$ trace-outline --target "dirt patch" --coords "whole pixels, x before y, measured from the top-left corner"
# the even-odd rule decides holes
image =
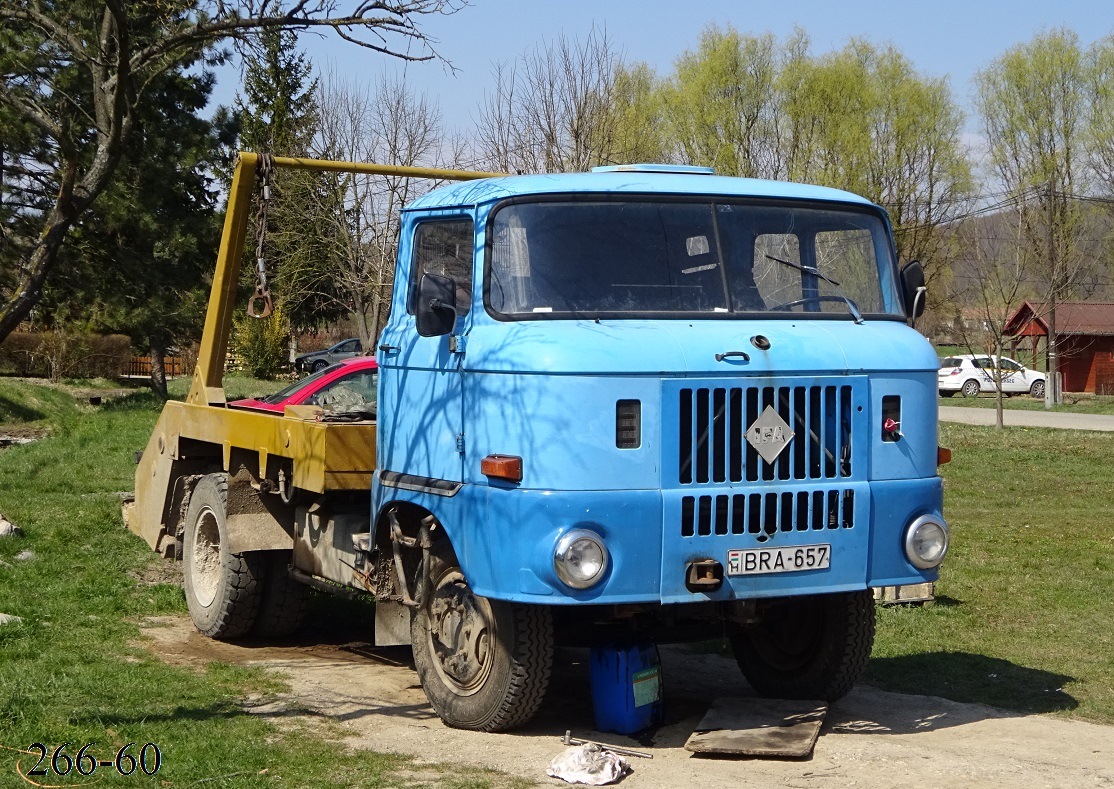
[[[147,563],[143,567],[128,571],[128,576],[141,586],[158,585],[162,584],[178,586],[182,585],[182,566],[180,562],[160,560],[154,560]]]
[[[50,434],[48,428],[34,427],[17,424],[0,424],[0,448],[17,444],[28,443],[39,440]]]
[[[831,708],[812,757],[797,761],[701,758],[683,750],[683,743],[716,697],[752,695],[730,659],[674,647],[662,648],[666,718],[664,726],[639,739],[594,732],[585,651],[559,650],[551,690],[541,713],[528,727],[508,734],[486,734],[447,729],[430,709],[413,670],[408,648],[375,648],[368,633],[328,631],[291,644],[230,644],[211,641],[197,633],[186,618],[147,619],[143,629],[153,651],[171,664],[200,667],[212,661],[261,666],[280,673],[290,685],[289,695],[259,700],[250,712],[279,720],[298,714],[324,717],[342,726],[349,746],[409,754],[426,763],[452,763],[499,770],[549,786],[568,785],[545,776],[545,765],[563,749],[559,738],[568,728],[576,735],[653,752],[654,760],[632,759],[635,772],[622,782],[625,786],[661,789],[694,785],[769,786],[821,789],[857,787],[1114,787],[1114,728],[1038,715],[1029,716],[931,697],[900,695],[861,686]]]

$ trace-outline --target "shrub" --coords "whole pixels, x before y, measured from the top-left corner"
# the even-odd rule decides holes
[[[65,377],[96,377],[115,378],[123,374],[132,355],[131,340],[125,335],[102,335],[64,330],[45,332],[13,332],[0,345],[0,366],[21,376],[48,377],[55,381]]]
[[[235,319],[233,344],[235,356],[241,370],[252,377],[268,380],[276,378],[286,367],[287,345],[289,335],[285,319],[277,307],[269,318],[257,319],[244,315]]]

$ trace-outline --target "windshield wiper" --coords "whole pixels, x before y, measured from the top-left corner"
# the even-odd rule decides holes
[[[836,294],[848,308],[856,324],[862,324],[864,321],[861,314],[854,303],[840,289],[839,283],[821,272],[817,268],[797,263],[770,255],[765,253],[766,258],[802,272],[816,277],[832,285],[836,289]]]

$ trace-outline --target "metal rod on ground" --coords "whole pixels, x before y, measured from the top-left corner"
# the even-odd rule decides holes
[[[571,730],[567,730],[563,738],[564,745],[579,745],[592,744],[619,754],[641,758],[652,759],[654,755],[647,753],[633,750],[596,741],[575,738],[571,736]]]

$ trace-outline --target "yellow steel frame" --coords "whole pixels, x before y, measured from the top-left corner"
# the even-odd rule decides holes
[[[196,369],[186,403],[224,406],[225,400],[222,384],[223,371],[239,279],[247,223],[251,213],[251,201],[261,157],[256,153],[240,152],[230,191],[227,211]],[[470,180],[505,175],[500,173],[331,161],[289,157],[272,157],[271,162],[277,168],[447,180]]]
[[[223,374],[254,187],[262,156],[242,151],[235,169],[197,363],[187,401],[167,403],[144,451],[136,475],[136,497],[127,519],[128,527],[161,552],[173,541],[179,513],[170,512],[175,480],[187,472],[174,465],[182,458],[181,443],[184,438],[208,446],[213,461],[232,474],[233,451],[239,451],[238,457],[255,459],[248,471],[259,480],[267,477],[273,457],[292,467],[292,485],[303,490],[323,494],[331,491],[368,490],[375,465],[375,425],[371,423],[321,423],[294,408],[281,415],[226,408]],[[496,173],[273,157],[273,167],[446,180],[467,180],[504,175]]]

